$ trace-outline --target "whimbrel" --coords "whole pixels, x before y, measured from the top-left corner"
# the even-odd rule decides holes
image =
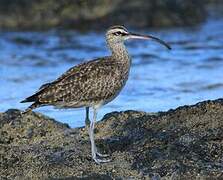
[[[130,39],[141,39],[154,40],[160,43],[169,49],[171,48],[167,43],[153,36],[149,35],[148,36],[131,33],[123,26],[112,26],[106,33],[106,39],[108,47],[111,51],[111,55],[85,62],[71,68],[54,81],[43,85],[40,88],[35,94],[22,101],[22,103],[27,102],[33,102],[33,104],[27,108],[25,112],[29,111],[40,106],[51,105],[61,108],[75,108],[86,107],[86,115],[85,122],[87,127],[90,124],[88,131],[90,137],[91,147],[91,154],[93,159],[96,163],[107,162],[111,160],[105,158],[106,156],[98,152],[94,139],[94,126],[96,121],[98,109],[111,101],[118,95],[126,83],[128,77],[131,64],[131,59],[125,46],[123,41]],[[93,108],[93,120],[89,121],[89,108]]]

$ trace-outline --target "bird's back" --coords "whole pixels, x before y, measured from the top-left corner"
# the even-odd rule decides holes
[[[50,83],[45,84],[33,95],[21,102],[34,102],[34,104],[30,107],[31,109],[39,106],[46,105],[54,105],[58,107],[65,108],[88,106],[92,106],[100,103],[104,104],[110,101],[117,96],[120,91],[125,84],[128,77],[129,66],[128,68],[121,62],[114,60],[112,56],[101,58],[97,59],[84,63],[78,65],[70,69],[57,79]]]

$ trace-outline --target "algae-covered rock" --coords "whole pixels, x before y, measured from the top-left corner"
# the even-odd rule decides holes
[[[123,24],[127,26],[138,27],[150,27],[154,26],[158,27],[162,26],[187,25],[193,25],[203,21],[206,17],[205,2],[201,0],[148,0],[143,0],[139,1],[131,0],[127,1],[123,0],[115,0],[111,1],[103,0],[92,1],[76,0],[65,0],[61,1],[49,0],[22,0],[18,1],[10,0],[0,0],[0,28],[13,29],[44,29],[54,27],[59,27],[83,29],[87,29],[92,28],[101,30],[105,27],[116,24]]]
[[[173,110],[153,114],[135,111],[115,112],[105,115],[102,121],[98,122],[96,128],[96,142],[101,151],[111,154],[112,162],[104,164],[98,165],[91,160],[90,151],[90,142],[85,128],[71,128],[65,124],[59,123],[52,119],[37,113],[21,114],[20,110],[10,110],[0,114],[0,179],[8,178],[9,179],[90,179],[164,179],[170,178],[175,179],[222,179],[223,165],[223,99],[202,102],[192,106],[183,106]]]

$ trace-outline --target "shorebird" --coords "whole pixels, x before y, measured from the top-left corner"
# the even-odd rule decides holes
[[[111,52],[110,56],[99,58],[80,64],[71,68],[54,81],[43,85],[39,89],[35,94],[20,102],[33,102],[33,104],[26,109],[25,112],[31,111],[33,109],[41,106],[50,105],[56,106],[58,108],[75,108],[86,107],[86,116],[85,121],[88,131],[90,137],[92,158],[96,163],[109,162],[106,155],[99,153],[96,147],[94,139],[94,128],[97,117],[98,108],[112,101],[120,92],[125,85],[128,78],[131,64],[131,59],[123,42],[129,39],[137,39],[154,40],[160,43],[169,49],[171,49],[168,44],[156,37],[149,35],[141,35],[129,32],[124,26],[111,26],[106,33],[106,42]],[[89,108],[93,108],[93,118],[90,122],[89,115]]]

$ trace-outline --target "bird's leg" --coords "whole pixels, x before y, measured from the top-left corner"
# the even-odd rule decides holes
[[[88,130],[90,125],[89,112],[89,107],[86,107],[86,113],[85,122],[85,126]]]
[[[96,152],[96,155],[100,157],[107,157],[110,155],[106,154],[103,154],[98,152],[96,145],[94,143],[95,148],[94,148]],[[95,112],[93,119],[94,119],[94,123],[96,123],[97,113],[97,109],[94,109],[94,114]]]
[[[97,150],[94,139],[94,125],[96,121],[97,113],[97,109],[95,108],[93,108],[93,121],[91,121],[89,132],[90,139],[91,143],[91,151],[93,160],[97,163],[103,163],[111,161],[108,159],[100,159],[96,156],[98,155],[99,156],[103,154],[98,153]]]

